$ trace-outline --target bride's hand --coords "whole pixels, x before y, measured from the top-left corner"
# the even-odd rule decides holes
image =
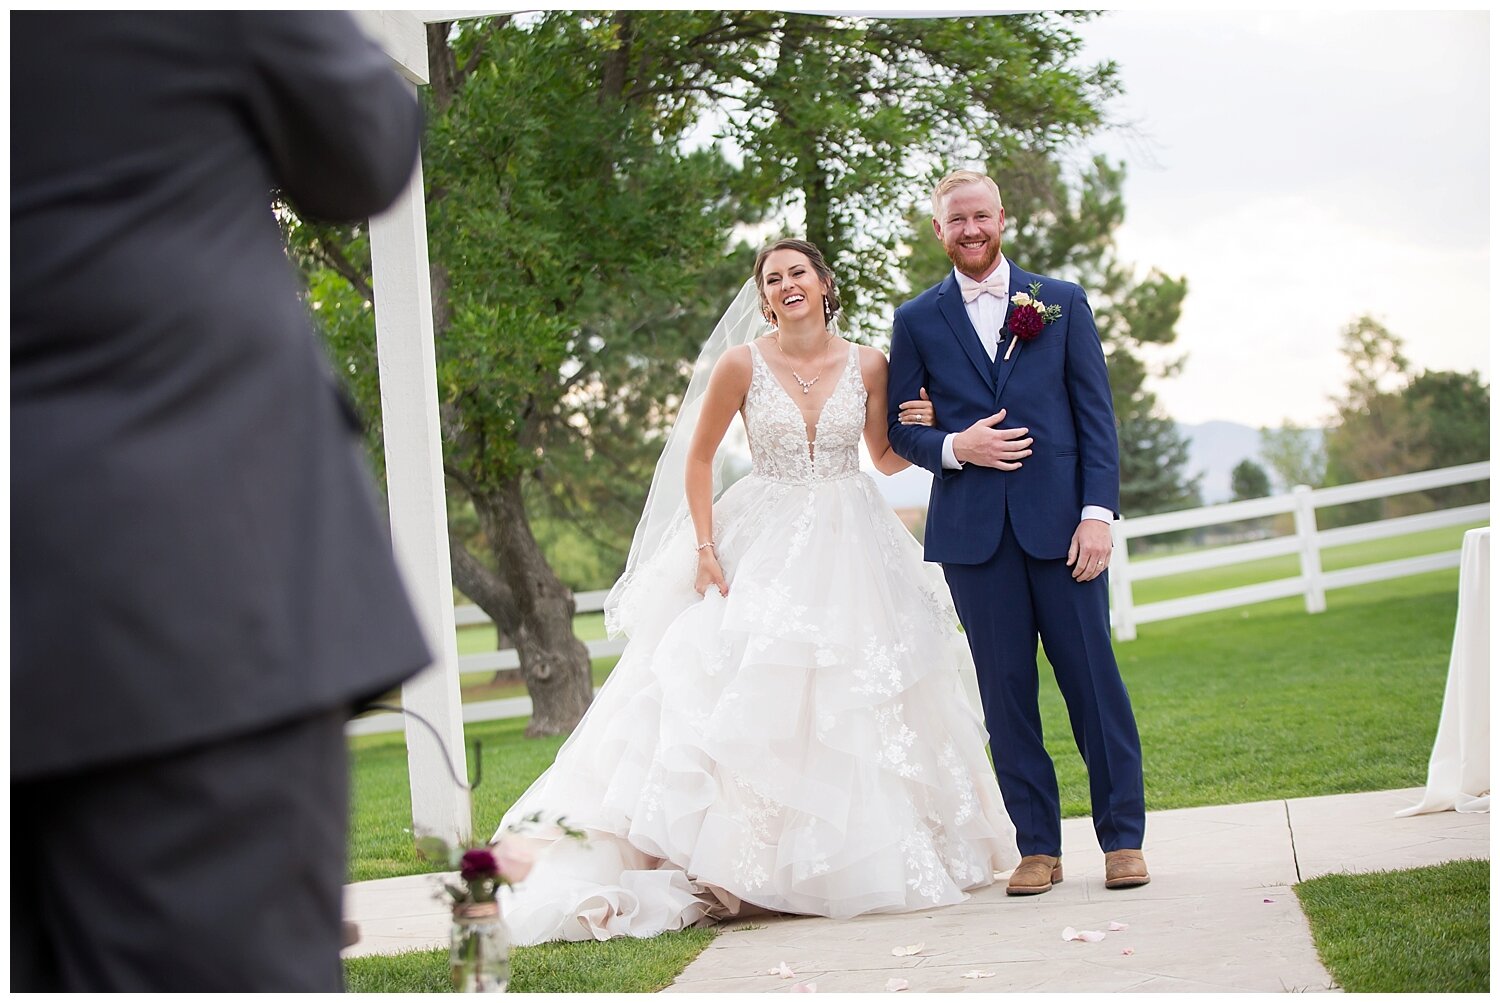
[[[707,588],[711,585],[715,586],[721,595],[727,597],[728,587],[722,568],[712,548],[706,548],[699,552],[698,569],[695,584],[695,589],[700,596],[705,595]]]
[[[899,419],[902,424],[917,424],[935,428],[935,412],[925,388],[919,388],[920,400],[902,402],[899,406]]]

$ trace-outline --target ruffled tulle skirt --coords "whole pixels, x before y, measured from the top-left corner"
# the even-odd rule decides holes
[[[1017,862],[1014,833],[989,764],[970,661],[944,581],[863,473],[804,485],[750,476],[731,486],[714,506],[719,552],[729,585],[728,597],[693,592],[696,559],[690,527],[684,526],[634,576],[617,610],[631,639],[617,666],[553,764],[505,815],[501,830],[536,812],[586,830],[587,841],[536,839],[537,864],[527,880],[504,896],[505,917],[518,943],[644,936],[758,909],[838,917],[954,904]]]

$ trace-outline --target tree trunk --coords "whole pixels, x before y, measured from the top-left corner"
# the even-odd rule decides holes
[[[497,650],[505,650],[515,647],[514,637],[519,624],[518,613],[510,587],[503,579],[488,569],[464,545],[450,537],[450,559],[455,585],[489,617],[496,629]],[[493,684],[520,682],[519,670],[501,669],[490,679]]]
[[[808,57],[808,40],[799,30],[796,22],[788,20],[783,23],[775,69],[772,74],[772,102],[777,116],[796,136],[788,153],[794,157],[792,172],[804,198],[805,216],[804,237],[819,248],[829,263],[836,261],[837,248],[833,246],[831,198],[826,171],[821,161],[821,139],[815,130],[798,121],[789,105],[791,96],[803,86],[800,79],[803,60]]]
[[[523,680],[533,703],[533,713],[525,733],[528,738],[569,733],[592,701],[591,661],[586,647],[573,633],[575,605],[572,593],[553,573],[533,535],[524,509],[519,477],[504,482],[498,490],[471,496],[477,516],[493,551],[505,589],[509,590],[513,615],[496,621],[514,638]],[[499,600],[504,594],[496,588],[489,597]],[[463,589],[484,609],[480,597]],[[482,575],[494,577],[475,561]],[[475,572],[466,562],[465,573]]]
[[[598,102],[602,106],[610,102],[618,102],[624,94],[628,68],[633,49],[635,21],[633,13],[616,11],[610,18],[616,34],[616,47],[606,54]]]
[[[822,251],[826,261],[831,263],[837,260],[838,249],[834,244],[831,228],[831,203],[826,176],[818,158],[816,138],[810,138],[808,145],[799,159],[806,207],[806,239]]]
[[[429,70],[429,90],[436,110],[440,115],[447,110],[458,89],[461,77],[453,52],[448,43],[448,37],[452,27],[452,21],[428,22],[426,29]]]

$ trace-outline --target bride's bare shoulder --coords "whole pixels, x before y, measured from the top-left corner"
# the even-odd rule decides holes
[[[710,380],[710,388],[735,391],[741,395],[747,390],[751,382],[753,365],[751,355],[751,349],[747,343],[728,348],[715,364]]]
[[[727,349],[715,365],[715,373],[722,371],[728,374],[744,374],[748,379],[752,366],[751,349],[749,344],[740,344]]]
[[[868,380],[872,378],[884,379],[888,369],[888,362],[884,353],[873,347],[861,344],[858,348],[859,354],[859,362],[862,374]]]

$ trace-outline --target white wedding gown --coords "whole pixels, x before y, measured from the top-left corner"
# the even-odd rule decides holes
[[[1017,863],[1014,833],[985,752],[986,732],[961,680],[973,667],[944,581],[857,464],[867,398],[854,346],[822,413],[810,448],[803,415],[752,344],[753,376],[743,411],[754,468],[714,503],[714,528],[730,594],[695,594],[696,555],[691,524],[680,526],[657,556],[639,569],[619,611],[631,638],[616,667],[553,764],[505,815],[497,835],[534,812],[588,831],[587,841],[541,839],[532,875],[502,897],[505,919],[517,943],[650,935],[752,910],[848,917],[864,913],[906,911],[956,903]]]

